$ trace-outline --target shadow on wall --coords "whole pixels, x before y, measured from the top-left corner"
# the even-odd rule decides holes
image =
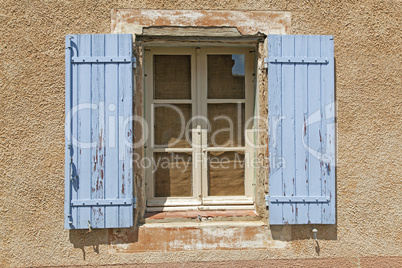
[[[315,248],[318,255],[320,254],[320,246],[319,244],[320,240],[337,240],[337,224],[331,225],[311,225],[305,224],[307,225],[271,225],[270,227],[273,240],[287,241],[304,240],[315,240]],[[317,229],[316,237],[314,237],[313,229]]]
[[[99,245],[104,244],[108,244],[108,230],[106,229],[92,229],[91,231],[87,230],[80,230],[76,229],[78,230],[69,230],[69,238],[70,242],[74,245],[74,248],[80,248],[82,251],[84,261],[86,258],[85,251],[85,247],[92,246],[94,251],[98,254],[99,254]]]
[[[85,251],[85,247],[89,247],[92,246],[95,253],[99,254],[99,245],[109,245],[110,243],[109,239],[109,235],[115,234],[119,234],[122,230],[118,228],[113,229],[93,229],[90,231],[86,229],[74,230],[69,230],[69,241],[73,244],[74,248],[80,248],[82,251],[84,261],[86,258]],[[138,228],[130,228],[132,236],[130,238],[130,242],[136,242],[138,239]]]
[[[337,224],[331,225],[311,225],[306,224],[306,225],[270,225],[273,240],[288,241],[301,240],[310,239],[314,239],[312,230],[317,228],[317,240],[337,240]]]

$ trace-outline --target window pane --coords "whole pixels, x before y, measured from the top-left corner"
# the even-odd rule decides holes
[[[208,83],[208,99],[245,99],[245,57],[241,54],[235,54],[231,55],[207,55],[207,71],[208,75],[207,79]]]
[[[220,196],[241,195],[245,195],[244,178],[244,171],[245,167],[244,156],[244,152],[222,152],[218,153],[212,152],[208,154],[208,196]]]
[[[191,99],[191,55],[154,55],[154,99]]]
[[[208,146],[215,147],[232,147],[243,146],[245,145],[244,134],[244,120],[245,104],[208,104],[208,119],[211,125],[211,129],[208,133]]]
[[[155,120],[154,131],[154,142],[155,146],[163,147],[178,148],[187,148],[191,147],[191,140],[187,141],[185,129],[187,124],[191,118],[191,104],[155,104],[154,116]],[[191,133],[187,133],[187,137],[191,138]],[[192,129],[190,125],[188,129]]]
[[[154,153],[154,171],[155,193],[155,197],[187,197],[192,196],[192,162],[191,153]]]

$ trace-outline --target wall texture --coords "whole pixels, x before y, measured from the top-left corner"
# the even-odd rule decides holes
[[[340,258],[348,266],[369,266],[379,260],[375,256],[399,262],[402,255],[402,184],[399,176],[402,171],[402,143],[400,134],[402,130],[401,55],[402,6],[399,0],[295,1],[238,1],[234,0],[222,1],[100,1],[28,1],[4,0],[0,3],[0,242],[0,266],[80,265],[85,264],[119,264],[150,262],[257,260],[280,259],[309,258],[303,261],[308,265],[310,258]],[[337,182],[337,224],[321,234],[319,255],[309,235],[311,226],[283,227],[288,235],[276,239],[287,241],[287,247],[262,250],[165,252],[126,254],[108,254],[108,230],[73,231],[63,230],[64,170],[64,38],[65,34],[108,33],[111,27],[111,10],[117,8],[235,10],[263,10],[292,12],[291,34],[332,34],[335,40],[338,155]],[[272,234],[284,232],[272,227]]]

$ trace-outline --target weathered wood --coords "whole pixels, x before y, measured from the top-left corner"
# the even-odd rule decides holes
[[[142,31],[142,35],[155,36],[202,36],[209,37],[213,36],[220,37],[238,37],[243,36],[236,27],[196,27],[174,26],[153,26],[149,27],[144,27]]]
[[[180,46],[199,46],[201,41],[203,46],[204,45],[219,43],[227,45],[230,44],[235,45],[237,42],[243,46],[247,43],[255,46],[255,42],[263,42],[267,35],[260,33],[253,35],[243,35],[238,31],[236,27],[195,27],[173,26],[154,26],[152,27],[144,27],[142,33],[136,36],[136,41],[143,41],[147,43],[147,45],[154,43],[158,45],[169,44],[176,42]]]
[[[132,140],[132,121],[124,122],[132,116],[133,77],[132,72],[133,63],[132,58],[132,35],[124,34],[117,35],[74,35],[66,37],[66,46],[68,50],[66,54],[66,146],[66,168],[65,209],[66,219],[65,228],[74,229],[99,228],[131,227],[133,223],[133,203],[124,205],[124,200],[133,200],[132,186],[133,176],[131,165],[132,161],[130,144]],[[106,205],[98,200],[123,200],[123,204]],[[90,61],[84,64],[76,64],[72,62],[74,56]],[[95,62],[103,58],[124,59],[120,62]],[[78,206],[70,200],[94,200]],[[70,180],[71,171],[74,179]]]
[[[269,152],[270,156],[269,193],[270,224],[335,224],[335,166],[334,87],[334,74],[333,41],[331,36],[285,36],[273,35],[268,37],[268,48],[269,58],[290,58],[329,59],[325,64],[317,64],[313,62],[293,61],[289,62],[269,61],[268,71],[269,111]]]

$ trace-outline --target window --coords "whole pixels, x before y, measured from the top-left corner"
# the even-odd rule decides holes
[[[253,49],[232,47],[179,47],[149,47],[145,53],[145,118],[150,124],[150,137],[146,145],[146,157],[151,164],[146,169],[147,211],[194,209],[195,206],[199,209],[218,208],[253,208],[253,191],[252,184],[253,172],[247,162],[252,149],[246,142],[247,135],[253,127],[254,84],[253,77],[255,63]]]
[[[138,131],[133,124],[136,119],[133,110],[134,99],[133,68],[136,62],[133,57],[132,34],[93,35],[67,35],[66,42],[65,201],[65,229],[105,228],[133,227],[136,202],[134,195],[134,161],[142,161],[150,166],[146,169],[147,211],[169,210],[253,208],[255,198],[254,193],[253,147],[255,128],[253,111],[266,103],[259,103],[255,89],[254,72],[256,64],[255,41],[243,42],[241,47],[232,40],[231,47],[153,47],[151,43],[146,44],[144,65],[145,75],[145,116],[150,125],[150,136],[146,134],[145,155],[133,160],[133,132]],[[265,196],[270,224],[334,224],[336,219],[335,192],[335,133],[334,48],[332,36],[268,35],[268,58],[264,59],[268,66],[268,117],[269,131],[269,195]],[[262,65],[260,54],[258,66]]]

